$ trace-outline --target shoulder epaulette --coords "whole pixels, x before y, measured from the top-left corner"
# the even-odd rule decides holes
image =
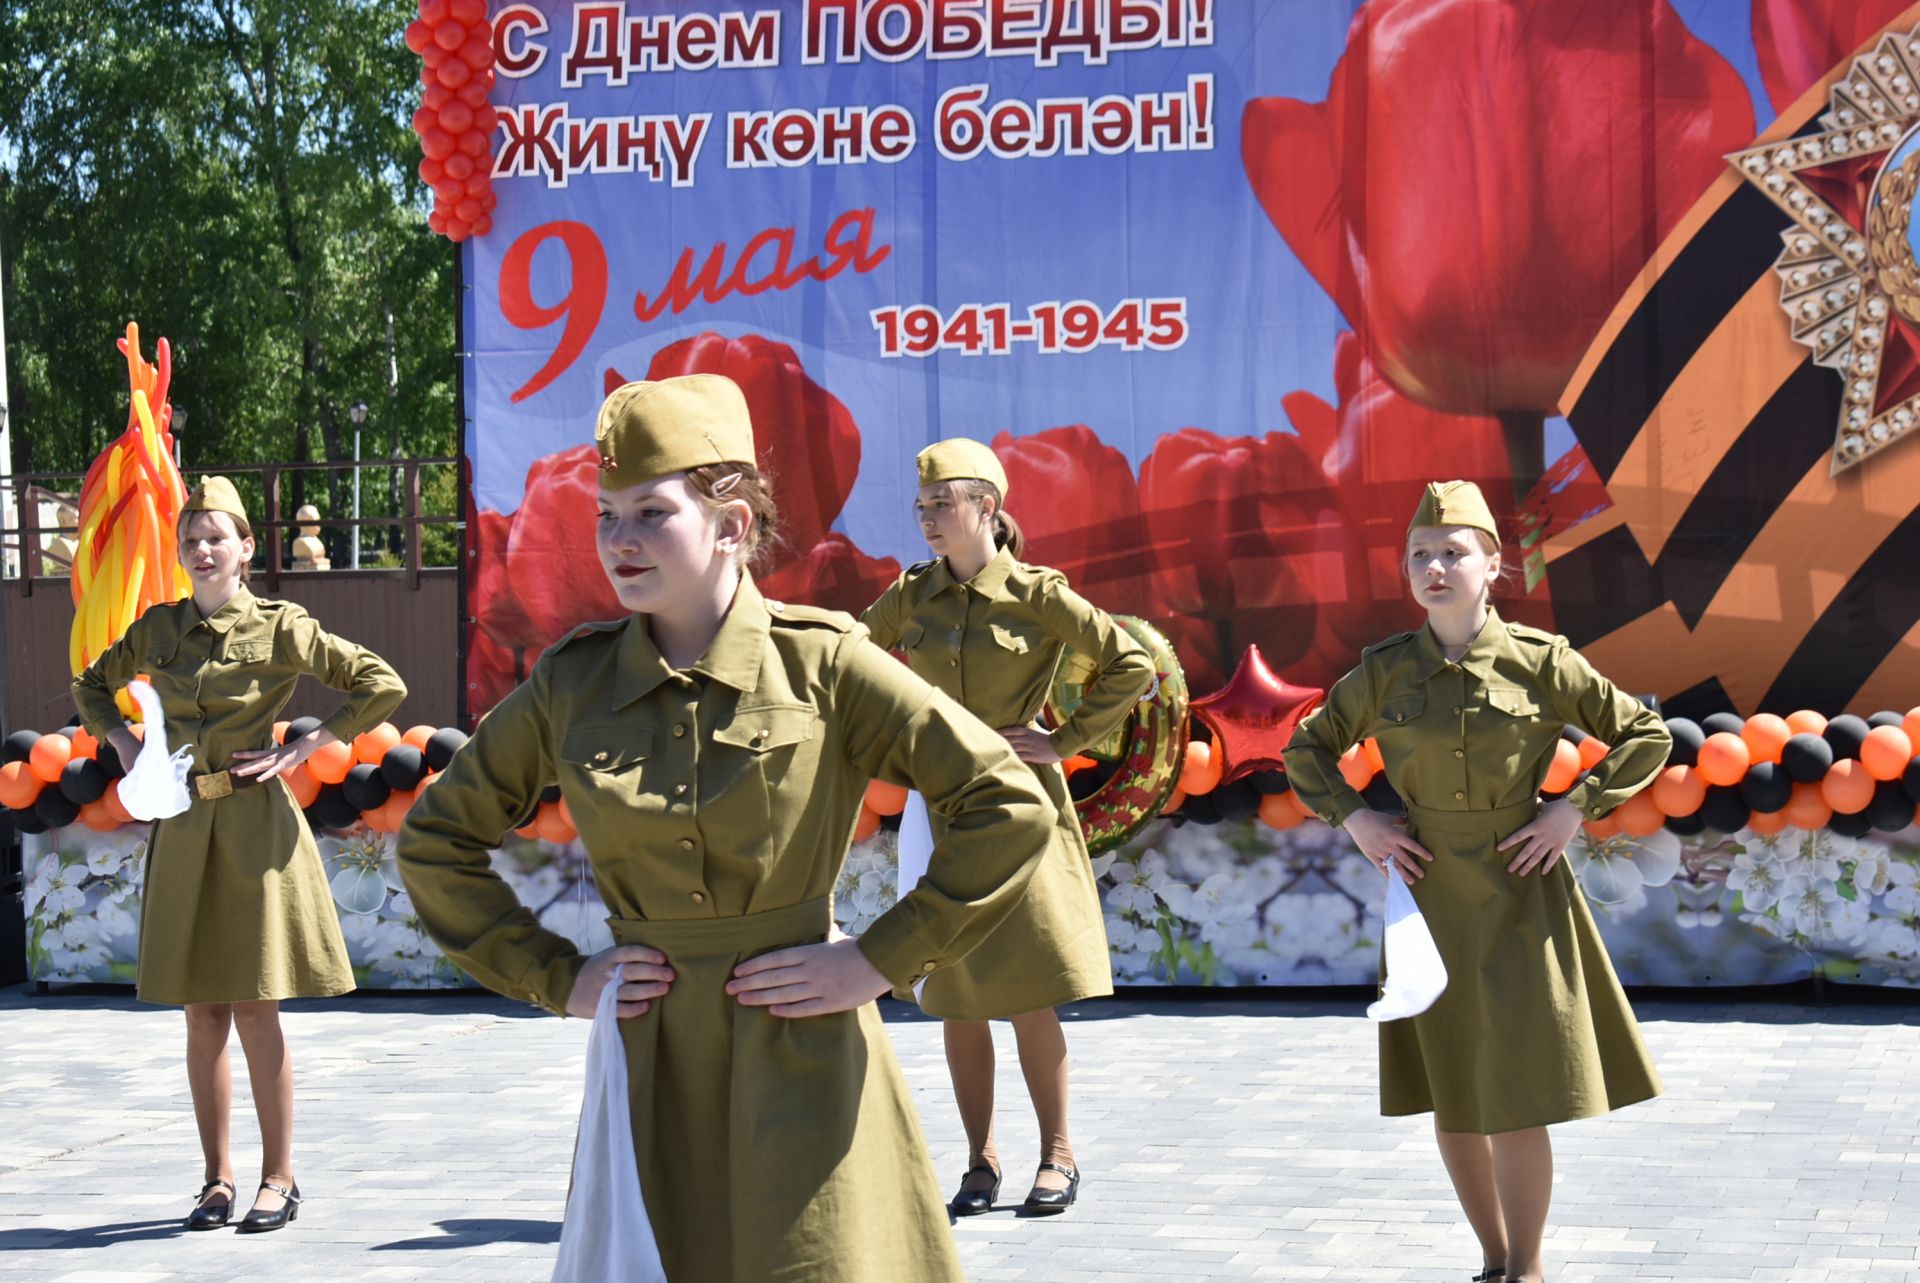
[[[1542,645],[1552,645],[1562,639],[1558,634],[1526,625],[1509,621],[1506,625],[1510,635],[1518,639]]]
[[[1361,653],[1363,658],[1377,652],[1402,645],[1412,640],[1418,635],[1417,630],[1395,634],[1364,648]]]
[[[611,620],[587,622],[574,627],[564,636],[546,648],[542,655],[555,654],[568,647],[589,637],[616,635],[632,621],[632,617]]]
[[[857,621],[845,612],[812,606],[786,603],[769,599],[765,604],[771,620],[776,625],[782,624],[801,627],[825,627],[841,632],[848,632],[858,626]]]

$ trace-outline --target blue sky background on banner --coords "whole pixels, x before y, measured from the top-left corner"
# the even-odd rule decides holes
[[[499,179],[493,232],[466,247],[469,435],[478,506],[509,512],[519,505],[527,467],[538,457],[589,440],[607,368],[640,378],[660,347],[705,331],[760,334],[792,345],[810,375],[843,400],[863,434],[859,480],[837,526],[871,555],[923,556],[909,516],[912,454],[939,435],[1026,433],[1083,422],[1138,465],[1159,435],[1193,425],[1227,435],[1290,431],[1280,398],[1301,389],[1333,401],[1333,350],[1344,321],[1262,213],[1241,170],[1238,120],[1249,97],[1323,98],[1356,5],[1345,0],[1216,0],[1212,46],[1112,54],[1107,66],[1089,67],[1071,54],[1049,68],[1016,57],[802,66],[800,4],[784,4],[778,68],[635,74],[624,88],[561,89],[559,73],[574,5],[544,0],[550,56],[533,76],[498,82],[495,104],[566,102],[571,116],[714,112],[693,187],[676,189],[641,175],[573,175],[564,189],[535,178]],[[1034,159],[947,161],[934,146],[935,102],[950,87],[985,82],[991,99],[1174,91],[1202,72],[1216,77],[1211,150]],[[1185,296],[1193,334],[1179,351],[1043,355],[1020,343],[1009,356],[882,357],[869,311],[890,304],[1012,303],[1016,318],[1037,301]],[[893,250],[877,270],[689,308],[644,324],[633,314],[634,293],[658,294],[682,251],[727,242],[734,256],[760,230],[793,225],[801,256],[817,253],[828,225],[844,210],[875,209],[875,242]],[[509,399],[555,348],[562,325],[520,331],[500,316],[500,260],[524,230],[558,218],[593,226],[610,259],[607,303],[584,353],[556,382],[516,405]],[[724,167],[726,112],[883,103],[902,104],[917,118],[919,143],[904,162],[750,170]],[[1773,118],[1759,87],[1747,0],[1675,0],[1679,15],[1746,78],[1760,122]],[[567,253],[550,241],[533,258],[533,299],[550,306],[567,291]],[[628,15],[748,7],[631,1]],[[1573,443],[1563,422],[1549,424],[1549,460]]]

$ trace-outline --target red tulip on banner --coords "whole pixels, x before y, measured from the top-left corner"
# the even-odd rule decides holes
[[[756,580],[765,597],[824,607],[857,615],[868,607],[889,587],[901,571],[897,559],[869,557],[839,532],[831,532],[801,556],[789,556]]]
[[[1141,519],[1135,475],[1126,457],[1082,424],[1017,437],[1003,431],[991,442],[1009,478],[1008,512],[1018,521],[1027,542],[1025,560],[1062,570],[1075,590],[1105,610],[1150,618],[1161,614],[1150,597],[1145,526]]]
[[[1871,40],[1912,5],[1912,0],[1752,0],[1753,41],[1762,80],[1772,107],[1780,112]]]
[[[538,652],[581,622],[619,617],[625,613],[603,571],[596,549],[596,520],[600,471],[598,450],[592,445],[581,445],[541,458],[529,468],[522,504],[512,516],[502,578],[498,580],[500,595],[477,604],[475,612],[498,640]]]
[[[1736,70],[1688,29],[1665,0],[1371,0],[1357,11],[1324,103],[1256,98],[1244,111],[1241,152],[1251,185],[1275,226],[1360,335],[1377,367],[1400,391],[1433,409],[1506,418],[1517,490],[1524,494],[1541,472],[1541,427],[1597,329],[1665,234],[1725,168],[1724,154],[1752,140],[1750,95]]]

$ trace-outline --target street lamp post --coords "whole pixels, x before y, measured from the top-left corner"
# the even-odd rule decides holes
[[[181,442],[188,419],[188,411],[186,407],[178,404],[173,404],[169,424],[169,432],[173,441],[173,460],[177,471],[181,468]]]
[[[361,529],[359,525],[361,514],[361,435],[363,426],[368,415],[368,407],[364,401],[356,401],[351,407],[349,412],[354,428],[354,447],[353,452],[354,468],[352,482],[352,514],[354,521],[350,559],[350,567],[356,570],[360,568],[361,542]]]

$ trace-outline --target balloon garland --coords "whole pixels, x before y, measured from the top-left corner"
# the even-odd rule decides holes
[[[407,48],[422,57],[422,104],[412,119],[424,153],[417,172],[434,194],[435,204],[428,220],[431,230],[457,243],[490,232],[497,199],[491,184],[493,157],[491,138],[498,116],[488,97],[495,80],[495,56],[487,0],[420,0],[419,17],[405,29]]]
[[[127,428],[93,462],[83,480],[79,500],[78,531],[70,584],[75,610],[69,645],[70,670],[76,675],[115,642],[142,613],[155,604],[178,600],[190,593],[190,583],[178,560],[176,524],[187,494],[173,459],[172,410],[167,396],[171,375],[170,345],[164,337],[157,342],[156,364],[149,364],[140,353],[138,324],[130,323],[117,345],[126,358],[131,394]],[[137,710],[123,692],[119,698],[123,715],[137,717]]]

